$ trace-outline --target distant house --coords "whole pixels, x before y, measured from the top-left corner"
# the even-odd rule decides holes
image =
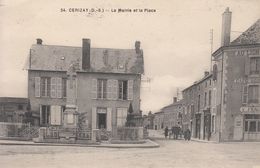
[[[153,112],[149,111],[150,112],[146,115],[143,115],[143,126],[147,128],[148,129],[154,129],[154,119],[155,115],[151,113]]]
[[[31,115],[29,114],[30,108],[29,99],[25,98],[11,97],[0,97],[0,122],[22,123],[25,122],[30,121],[32,125],[33,124],[37,125],[39,124],[38,119],[39,116],[35,115]]]
[[[158,111],[160,112],[155,112],[154,115],[154,128],[155,130],[159,130],[164,128],[164,122],[163,124],[164,116],[164,112],[162,111]]]
[[[164,115],[163,123],[164,127],[172,128],[174,126],[178,126],[176,125],[182,126],[182,122],[183,106],[183,100],[177,101],[177,97],[174,97],[173,102],[173,103],[162,108],[161,111],[163,111]]]
[[[128,109],[131,102],[134,114],[140,114],[140,92],[141,76],[144,71],[143,52],[140,48],[140,42],[136,41],[134,49],[125,49],[93,48],[91,46],[90,39],[83,39],[82,43],[82,47],[62,46],[56,45],[43,45],[41,39],[37,39],[37,43],[31,46],[28,62],[28,96],[30,100],[32,110],[40,114],[40,126],[59,126],[63,125],[65,120],[64,115],[64,110],[70,106],[67,102],[75,102],[76,112],[85,116],[84,122],[90,129],[105,129],[109,131],[113,131],[117,127],[125,125]],[[73,123],[73,116],[69,116],[65,119]],[[70,78],[75,78],[75,84],[70,82]],[[75,86],[75,94],[69,90]],[[70,76],[67,74],[71,71],[74,75]]]

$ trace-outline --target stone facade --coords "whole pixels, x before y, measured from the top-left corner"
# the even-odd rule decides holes
[[[143,72],[143,52],[140,48],[140,42],[136,42],[136,49],[113,49],[91,48],[89,39],[83,39],[82,47],[57,46],[49,45],[43,45],[42,42],[32,45],[28,65],[28,97],[31,102],[31,107],[34,112],[40,114],[40,126],[68,127],[70,125],[74,125],[79,122],[79,124],[92,130],[99,129],[104,129],[116,135],[117,127],[121,127],[125,125],[128,109],[131,102],[133,109],[133,113],[140,115],[140,92],[141,76]],[[70,75],[70,71],[74,73]],[[73,115],[68,114],[73,113]]]

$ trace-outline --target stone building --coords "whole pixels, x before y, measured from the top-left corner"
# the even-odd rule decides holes
[[[138,40],[135,44],[135,49],[125,49],[93,48],[91,46],[90,39],[82,39],[82,47],[63,46],[55,45],[43,45],[41,39],[37,39],[37,44],[31,45],[28,63],[28,97],[31,103],[31,109],[40,115],[40,126],[74,126],[78,121],[80,116],[86,126],[91,129],[103,129],[114,132],[117,128],[125,125],[128,109],[131,102],[134,114],[140,114],[140,90],[141,76],[144,72],[143,53]]]
[[[260,80],[260,19],[259,19],[241,35],[231,42],[230,43],[231,21],[231,13],[228,7],[222,16],[222,26],[221,47],[216,50],[212,55],[213,59],[212,73],[205,73],[205,76],[200,80],[183,90],[183,95],[185,110],[188,114],[185,120],[183,116],[183,123],[188,122],[191,130],[192,130],[192,136],[196,138],[221,142],[222,141],[260,141],[260,88],[259,90]]]
[[[153,112],[149,111],[150,112],[146,115],[143,115],[143,126],[148,129],[153,129],[154,127],[154,119],[155,115],[151,113]]]
[[[158,111],[160,112],[155,112],[154,115],[154,129],[157,130],[164,129],[164,122],[163,124],[164,118],[164,112],[162,111]]]
[[[188,128],[191,130],[192,136],[193,138],[204,139],[210,140],[211,133],[214,126],[215,119],[213,114],[212,113],[211,105],[212,103],[212,88],[214,84],[212,80],[212,76],[209,72],[205,72],[204,77],[200,80],[195,82],[194,84],[183,90],[183,103],[185,107],[184,108],[183,120],[184,130]]]
[[[214,138],[219,141],[260,141],[260,99],[259,95],[260,75],[260,30],[260,18],[250,27],[238,37],[234,41],[230,42],[231,13],[228,8],[223,14],[221,47],[216,50],[212,55],[214,59],[213,68],[213,78],[216,84],[215,88],[217,92],[216,95],[216,104],[214,107],[217,119],[216,124],[220,128],[217,128],[217,134]]]
[[[183,109],[184,111],[183,104],[183,100],[177,101],[177,97],[174,97],[173,102],[173,103],[169,105],[162,108],[161,111],[163,111],[164,115],[163,123],[164,127],[172,128],[173,126],[177,126],[177,125],[182,127],[183,126],[182,119]]]
[[[29,119],[28,117],[30,117],[27,115],[30,110],[30,104],[28,99],[27,98],[9,97],[0,97],[0,122],[22,123],[30,119],[31,123],[31,124],[38,125],[39,123],[39,119],[37,114],[32,114]]]

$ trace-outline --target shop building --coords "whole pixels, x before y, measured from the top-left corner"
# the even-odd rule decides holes
[[[212,55],[214,57],[213,70],[213,74],[216,84],[215,89],[217,90],[216,103],[215,107],[218,119],[217,124],[219,127],[217,139],[219,141],[260,141],[260,91],[259,87],[260,83],[260,28],[260,19],[258,20],[237,38],[234,41],[230,42],[231,13],[228,8],[227,8],[223,15],[222,36],[221,47],[215,51]]]

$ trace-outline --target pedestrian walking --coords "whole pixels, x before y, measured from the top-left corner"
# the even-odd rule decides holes
[[[164,131],[165,139],[167,139],[169,130],[167,125]]]
[[[186,129],[184,133],[184,139],[189,141],[191,137],[191,133],[189,129]]]
[[[191,137],[191,132],[188,128],[187,130],[187,140],[190,141]]]

